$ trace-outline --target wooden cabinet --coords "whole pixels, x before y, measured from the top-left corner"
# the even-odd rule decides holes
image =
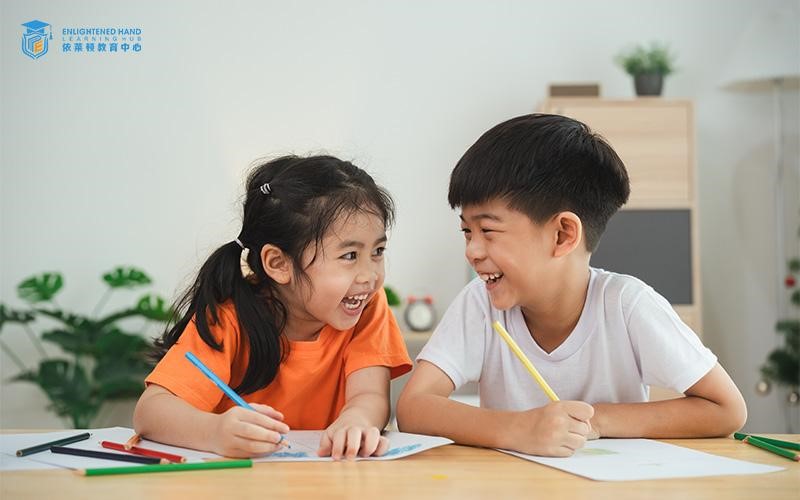
[[[611,221],[592,261],[592,265],[637,276],[668,298],[684,321],[699,334],[701,329],[701,297],[694,159],[694,131],[692,107],[690,101],[653,98],[629,100],[610,100],[591,98],[556,98],[545,101],[542,112],[560,114],[580,120],[605,138],[614,148],[625,164],[631,181],[631,193],[629,201]]]

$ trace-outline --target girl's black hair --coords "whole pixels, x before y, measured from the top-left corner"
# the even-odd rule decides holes
[[[238,239],[249,251],[248,264],[256,275],[248,280],[243,277],[240,264],[241,249],[235,240],[217,248],[202,266],[194,282],[175,304],[176,320],[155,343],[154,357],[157,361],[176,343],[190,321],[195,321],[200,336],[207,345],[219,352],[226,348],[214,339],[209,327],[219,322],[219,305],[232,300],[243,339],[249,346],[249,362],[242,382],[233,389],[240,394],[251,393],[268,385],[276,376],[281,362],[288,352],[288,344],[281,335],[287,321],[287,311],[277,292],[277,284],[266,273],[261,262],[260,251],[267,243],[277,246],[292,260],[297,278],[307,280],[300,260],[305,249],[314,244],[318,250],[329,228],[340,217],[355,213],[368,213],[378,216],[387,228],[394,220],[394,204],[389,194],[375,183],[367,173],[349,162],[330,156],[285,156],[259,165],[248,175],[243,213],[242,230]]]

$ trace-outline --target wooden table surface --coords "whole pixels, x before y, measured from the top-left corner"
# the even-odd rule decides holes
[[[453,445],[437,448],[407,458],[384,462],[260,463],[249,469],[216,470],[93,477],[82,477],[69,470],[10,471],[0,473],[0,499],[112,499],[164,499],[279,498],[304,499],[331,498],[387,499],[400,498],[446,498],[469,499],[544,498],[548,499],[609,498],[616,500],[650,498],[711,499],[800,499],[800,464],[729,438],[725,439],[663,440],[666,442],[727,457],[780,466],[787,470],[768,474],[646,481],[600,482],[587,479],[491,450]],[[800,442],[800,435],[772,435],[779,439]]]

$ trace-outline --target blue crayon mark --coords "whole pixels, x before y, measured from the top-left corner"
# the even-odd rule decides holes
[[[418,443],[416,444],[410,445],[402,447],[393,448],[387,451],[382,457],[387,457],[396,455],[414,450],[422,445]]]
[[[300,451],[298,452],[277,452],[270,455],[271,457],[280,458],[307,458],[309,453]]]

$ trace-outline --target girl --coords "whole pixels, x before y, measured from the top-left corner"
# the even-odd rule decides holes
[[[350,163],[328,156],[302,157],[289,156],[257,166],[248,178],[241,234],[214,252],[201,268],[196,280],[176,306],[181,318],[156,343],[159,363],[145,381],[147,386],[134,411],[135,432],[157,441],[238,458],[270,454],[282,446],[281,435],[291,429],[325,429],[317,454],[337,459],[384,454],[389,444],[380,434],[389,417],[389,380],[411,370],[411,362],[383,290],[386,229],[393,219],[393,201],[366,172]],[[237,406],[183,357],[189,350],[254,407],[256,412]]]

